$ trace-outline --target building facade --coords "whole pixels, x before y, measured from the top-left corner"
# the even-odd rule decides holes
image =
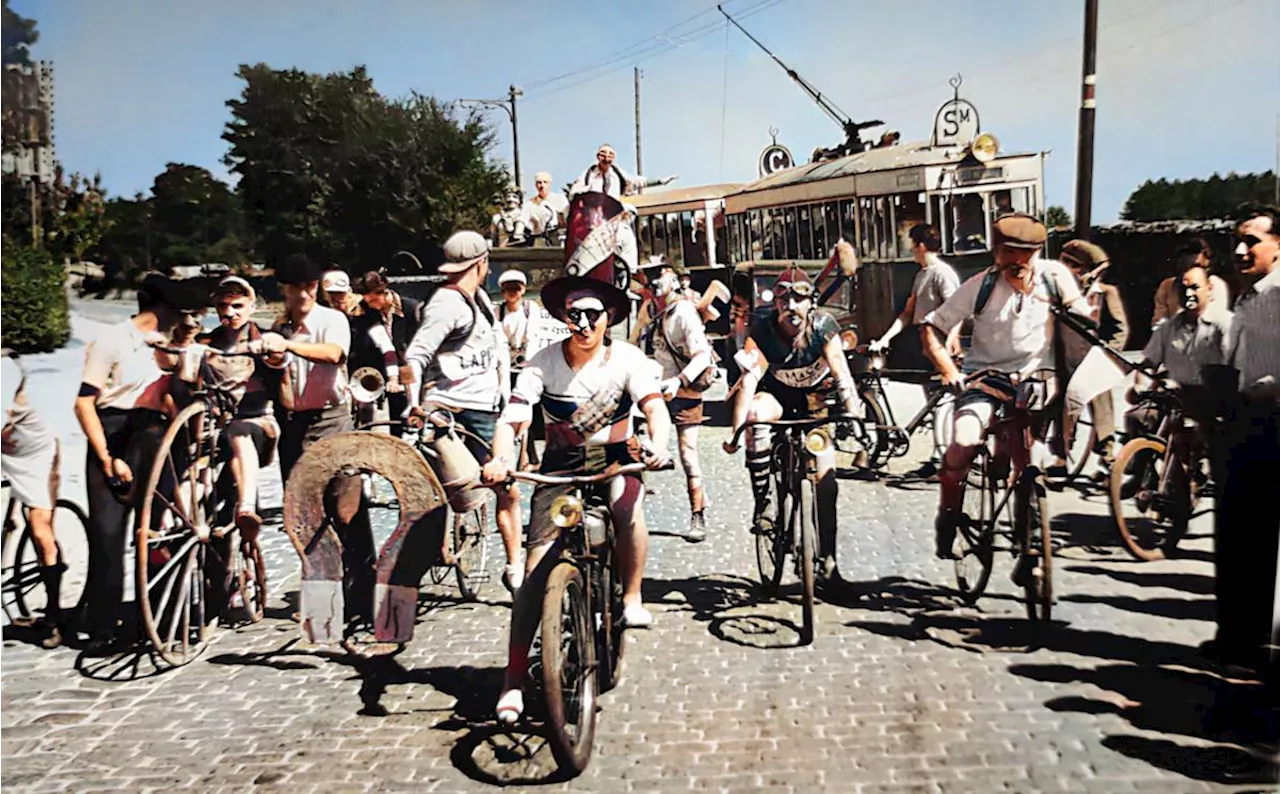
[[[6,66],[3,75],[3,117],[5,142],[14,141],[17,145],[3,152],[1,166],[4,174],[15,174],[24,178],[33,178],[44,184],[51,184],[55,181],[56,155],[54,141],[54,67],[51,61],[40,61],[29,65],[11,64]]]

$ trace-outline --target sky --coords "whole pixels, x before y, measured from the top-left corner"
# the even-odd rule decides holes
[[[717,12],[714,0],[531,3],[490,0],[374,0],[365,4],[327,0],[149,0],[11,0],[12,9],[37,21],[40,38],[32,53],[55,64],[55,135],[58,157],[69,171],[101,172],[109,195],[145,194],[167,162],[198,164],[230,182],[221,133],[230,116],[225,103],[243,88],[235,73],[241,62],[333,73],[364,63],[380,92],[394,97],[417,91],[443,99],[504,97],[511,83],[525,91],[517,106],[523,185],[531,192],[534,171],[548,170],[559,187],[590,166],[601,141],[615,145],[618,165],[635,172],[634,65],[640,67],[643,174],[680,177],[671,187],[752,180],[771,129],[802,163],[816,147],[837,144],[843,133],[777,65]],[[906,4],[863,0],[725,0],[724,7],[773,52],[856,120],[881,119],[907,141],[928,139],[937,107],[953,96],[947,79],[962,75],[960,95],[977,105],[983,130],[997,135],[1003,151],[1049,151],[1045,177],[1046,201],[1073,210],[1084,1],[1076,0],[920,0]],[[1275,79],[1275,31],[1280,29],[1280,3],[1275,0],[1100,0],[1093,222],[1115,221],[1128,195],[1147,178],[1187,178],[1275,169],[1280,145],[1280,82]],[[505,112],[487,113],[498,135],[492,157],[511,162],[511,125]]]

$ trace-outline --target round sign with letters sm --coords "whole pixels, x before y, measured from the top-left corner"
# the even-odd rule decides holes
[[[967,143],[975,138],[980,131],[978,111],[973,104],[963,99],[955,98],[943,104],[939,109],[935,117],[933,144],[939,146]]]
[[[763,177],[779,171],[793,167],[794,163],[791,153],[785,146],[774,143],[764,149],[760,155],[759,164],[759,176]]]

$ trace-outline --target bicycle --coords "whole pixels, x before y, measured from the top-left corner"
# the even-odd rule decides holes
[[[553,499],[549,513],[565,541],[561,555],[547,577],[541,613],[540,657],[531,663],[530,670],[538,670],[540,689],[550,730],[550,743],[557,762],[577,775],[585,769],[591,757],[595,733],[598,695],[614,688],[619,680],[624,647],[622,585],[619,576],[612,517],[606,491],[596,486],[618,476],[647,470],[644,463],[633,463],[592,475],[556,476],[514,471],[509,476],[514,480],[540,485],[569,486],[570,491]],[[674,469],[673,462],[661,470]]]
[[[980,445],[963,484],[964,500],[957,521],[955,542],[960,552],[954,563],[957,588],[963,600],[972,606],[988,585],[996,551],[1007,551],[1017,559],[1013,581],[1022,588],[1028,619],[1049,622],[1053,600],[1052,581],[1052,545],[1045,479],[1039,466],[1030,459],[1038,390],[1045,386],[1042,378],[1015,378],[987,368],[966,377],[966,384],[980,384],[990,377],[1003,382],[991,389],[1002,397],[984,443]],[[997,546],[999,539],[1007,540],[1008,546]]]
[[[201,655],[212,636],[212,625],[220,618],[233,619],[231,606],[237,602],[246,622],[255,623],[262,619],[268,592],[267,572],[258,539],[242,538],[235,524],[236,488],[230,466],[230,448],[222,442],[222,434],[234,415],[235,399],[229,391],[211,384],[210,357],[252,357],[247,353],[226,353],[201,346],[181,349],[156,346],[157,350],[182,357],[180,369],[194,373],[186,379],[193,402],[175,414],[163,436],[145,486],[136,533],[136,589],[146,635],[161,658],[172,666],[183,666]],[[216,606],[218,614],[208,615],[207,600],[226,598]],[[210,572],[221,574],[226,570],[221,583],[208,580]],[[192,367],[189,357],[200,356]]]
[[[1130,439],[1121,449],[1112,468],[1109,484],[1111,512],[1124,547],[1136,560],[1145,561],[1164,559],[1185,535],[1196,506],[1208,485],[1208,479],[1201,476],[1202,447],[1197,424],[1187,417],[1181,396],[1172,382],[1157,381],[1151,389],[1136,394],[1135,405],[1138,409],[1155,408],[1160,419],[1156,434]]]
[[[0,585],[4,612],[11,624],[18,626],[31,626],[35,619],[34,614],[46,612],[47,598],[41,578],[39,556],[26,518],[28,507],[14,499],[10,489],[4,515]],[[66,499],[58,499],[55,504],[53,525],[58,548],[58,561],[67,568],[63,574],[59,605],[64,615],[76,614],[82,603],[89,572],[87,517],[78,505]],[[0,481],[0,488],[9,489],[8,479]]]
[[[736,447],[742,434],[748,427],[763,426],[782,428],[784,432],[775,437],[770,454],[769,487],[765,508],[753,529],[758,570],[763,588],[770,597],[777,594],[788,553],[793,557],[801,587],[802,624],[800,634],[800,645],[812,644],[815,627],[815,566],[818,561],[816,490],[816,456],[828,450],[833,443],[831,435],[821,428],[829,424],[857,421],[840,417],[823,418],[781,419],[769,422],[748,422],[736,432],[729,446]]]

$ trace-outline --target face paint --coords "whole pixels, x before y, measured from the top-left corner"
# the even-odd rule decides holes
[[[592,296],[587,296],[571,301],[566,309],[566,320],[570,328],[575,334],[585,337],[590,335],[602,315],[606,314],[605,306],[599,298]]]
[[[653,287],[653,291],[656,297],[664,298],[670,295],[675,289],[678,283],[677,278],[673,272],[665,270],[654,283]]]

